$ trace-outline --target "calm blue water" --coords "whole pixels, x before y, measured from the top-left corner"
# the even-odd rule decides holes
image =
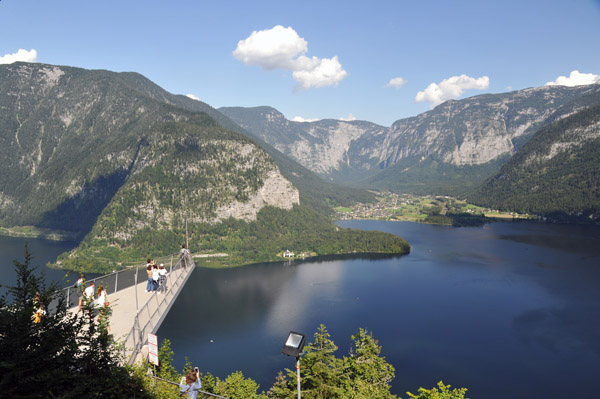
[[[72,282],[76,281],[77,277],[76,273],[69,273],[60,270],[52,269],[46,267],[47,263],[55,261],[58,255],[66,251],[70,250],[77,245],[73,242],[64,242],[48,240],[40,238],[23,238],[0,236],[0,283],[4,286],[0,289],[0,293],[5,291],[5,286],[13,286],[16,282],[16,277],[13,260],[24,263],[24,253],[25,243],[28,244],[29,251],[33,257],[31,264],[38,267],[36,272],[39,275],[44,272],[48,282],[55,281],[62,286],[66,286],[67,279]]]
[[[294,367],[294,360],[279,354],[288,332],[292,330],[308,333],[310,341],[320,322],[325,324],[339,348],[338,357],[348,353],[351,336],[361,327],[372,331],[383,347],[383,355],[397,369],[392,391],[406,398],[405,392],[433,386],[440,380],[452,385],[468,387],[470,398],[596,398],[600,361],[600,228],[517,223],[498,223],[476,228],[456,228],[397,222],[345,221],[341,226],[386,231],[405,237],[412,245],[411,255],[396,258],[336,260],[253,265],[240,268],[217,270],[197,268],[158,332],[159,341],[170,338],[175,354],[175,366],[181,369],[186,355],[197,366],[222,378],[237,370],[254,379],[266,390],[272,385],[277,371]],[[13,259],[23,260],[23,244],[28,241],[34,260],[51,280],[61,281],[65,273],[44,267],[61,252],[71,249],[74,244],[35,239],[0,237],[1,284],[14,284]]]
[[[363,327],[372,332],[383,348],[382,354],[397,369],[392,392],[406,397],[405,392],[433,386],[440,380],[455,387],[468,387],[470,398],[567,398],[596,398],[600,361],[600,228],[517,223],[498,223],[475,228],[455,228],[402,222],[344,221],[341,226],[386,231],[405,237],[413,247],[410,256],[382,259],[362,259],[296,262],[292,264],[261,264],[225,270],[196,269],[158,332],[159,341],[168,337],[175,353],[175,366],[181,370],[186,356],[197,366],[222,378],[237,370],[254,379],[266,390],[272,385],[278,370],[294,367],[294,360],[279,354],[289,330],[306,332],[310,341],[319,324],[325,324],[339,348],[338,357],[348,353],[351,335]]]

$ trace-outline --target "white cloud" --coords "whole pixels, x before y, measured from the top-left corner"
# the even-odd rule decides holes
[[[199,101],[201,100],[196,96],[193,94],[186,94],[187,97],[194,100]]]
[[[297,68],[292,74],[293,78],[298,82],[300,87],[307,89],[313,87],[317,88],[336,85],[347,76],[347,72],[343,69],[336,56],[330,59],[325,58],[321,60],[313,56],[309,63],[307,57],[301,56],[297,61]]]
[[[349,113],[347,117],[341,117],[340,120],[345,121],[352,121],[356,120],[356,117],[351,113]]]
[[[397,89],[401,88],[406,82],[407,81],[403,78],[401,77],[397,77],[392,79],[384,86],[389,87],[393,87]]]
[[[438,84],[432,83],[423,91],[419,91],[415,98],[415,102],[429,102],[431,108],[447,100],[460,97],[466,90],[473,89],[483,90],[489,88],[489,77],[485,76],[478,78],[473,78],[464,74],[459,76],[454,76],[444,80]]]
[[[600,83],[600,75],[596,75],[592,73],[581,73],[577,70],[573,70],[568,77],[564,76],[560,76],[554,81],[546,83],[546,86],[551,85],[573,86],[593,84],[596,83]]]
[[[308,57],[304,55],[308,50],[308,44],[305,39],[300,37],[292,27],[285,28],[279,24],[271,29],[253,32],[248,38],[239,41],[237,46],[233,53],[236,58],[248,65],[256,65],[266,70],[281,69],[292,71],[292,76],[299,84],[299,88],[308,89],[336,85],[348,75],[342,67],[337,57],[327,58]]]
[[[284,69],[292,69],[293,63],[293,59],[300,54],[305,54],[308,49],[306,41],[298,35],[296,31],[291,27],[285,28],[281,25],[277,25],[271,29],[260,31],[253,31],[251,35],[247,38],[238,42],[238,46],[233,52],[234,56],[246,64],[259,66],[266,70],[270,70],[279,68]]]
[[[306,119],[300,116],[295,116],[292,120],[292,121],[299,122],[314,122],[320,120],[318,119]]]
[[[29,62],[37,62],[37,50],[33,49],[29,51],[23,49],[19,49],[16,53],[11,54],[7,54],[3,56],[0,56],[0,64],[10,64],[18,61]]]

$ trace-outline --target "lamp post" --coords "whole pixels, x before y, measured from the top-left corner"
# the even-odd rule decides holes
[[[297,385],[298,399],[301,399],[300,378],[300,356],[305,343],[305,334],[300,333],[292,331],[291,330],[281,351],[281,353],[296,358],[297,380]]]

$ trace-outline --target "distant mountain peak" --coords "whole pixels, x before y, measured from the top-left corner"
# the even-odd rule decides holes
[[[381,189],[398,186],[393,180],[398,181],[408,171],[415,173],[423,167],[422,159],[433,159],[452,168],[481,167],[486,170],[510,156],[539,128],[595,102],[594,95],[600,92],[600,85],[574,87],[558,86],[544,86],[497,94],[482,94],[460,100],[449,100],[424,113],[396,121],[388,128],[364,121],[348,121],[325,119],[313,122],[299,122],[289,121],[278,111],[270,107],[243,108],[239,107],[220,108],[220,111],[255,135],[326,179],[338,182],[360,183],[369,186],[374,184]],[[375,177],[396,165],[401,165],[400,172],[389,173],[387,177]],[[469,178],[463,181],[470,185]],[[465,183],[454,182],[459,186]]]

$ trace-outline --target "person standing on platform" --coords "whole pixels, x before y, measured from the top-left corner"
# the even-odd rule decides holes
[[[158,266],[153,261],[152,270],[152,291],[155,292],[158,290],[159,282],[159,275]]]
[[[92,280],[88,286],[89,287],[85,288],[84,294],[84,298],[88,303],[93,301],[95,297],[95,284]]]
[[[109,332],[110,330],[108,318],[109,316],[109,303],[106,290],[103,286],[99,286],[97,293],[97,297],[95,301],[94,300],[95,309],[98,313],[98,320],[101,326],[105,327]]]
[[[97,297],[95,301],[95,305],[97,308],[104,307],[108,301],[106,291],[103,286],[99,286],[97,293]]]
[[[77,293],[78,299],[78,311],[82,311],[83,301],[83,292],[85,285],[85,279],[83,274],[80,274],[80,276],[75,285],[76,295]]]
[[[151,259],[148,259],[147,262],[147,267],[146,269],[148,281],[147,279],[147,286],[145,292],[151,292],[153,287],[152,269],[152,264]]]
[[[159,292],[166,293],[167,289],[166,282],[167,284],[167,274],[168,274],[163,263],[161,263],[158,270],[159,276],[159,289],[158,287]]]
[[[183,243],[182,248],[180,251],[180,261],[184,269],[187,267],[188,259],[188,258],[190,255],[190,253],[185,244],[184,245]]]

